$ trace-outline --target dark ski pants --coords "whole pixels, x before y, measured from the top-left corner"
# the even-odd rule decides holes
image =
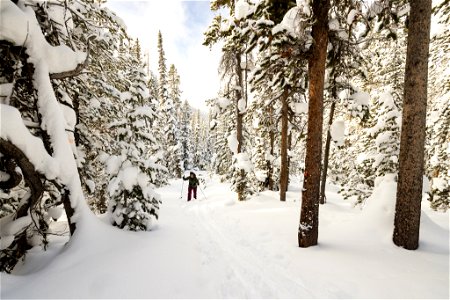
[[[188,187],[188,201],[190,201],[192,197],[191,197],[192,195],[192,191],[194,195],[194,199],[197,199],[197,187]]]

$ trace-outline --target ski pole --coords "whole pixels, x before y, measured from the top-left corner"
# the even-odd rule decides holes
[[[207,199],[207,198],[203,191],[203,189],[199,186],[201,185],[198,186],[203,195],[205,199],[206,201]]]

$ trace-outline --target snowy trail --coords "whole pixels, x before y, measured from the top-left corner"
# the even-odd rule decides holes
[[[174,191],[177,186],[181,188],[181,181],[174,181],[172,185],[159,190],[165,197],[165,203],[161,214],[165,216],[165,220],[161,220],[160,227],[172,227],[172,224],[179,224],[181,219],[190,224],[189,234],[192,244],[187,248],[200,258],[199,264],[193,267],[192,272],[200,276],[201,286],[196,287],[198,291],[203,291],[207,294],[213,290],[213,294],[209,297],[228,298],[280,298],[314,297],[313,293],[306,288],[303,283],[294,281],[287,276],[283,270],[275,268],[274,265],[254,253],[255,249],[250,244],[241,242],[235,238],[236,233],[224,229],[232,227],[232,219],[214,219],[211,214],[217,204],[213,198],[205,198],[201,191],[199,191],[200,199],[187,203],[183,194],[183,200],[179,200],[179,195]],[[164,214],[166,209],[171,216]],[[214,274],[214,281],[209,277]],[[208,190],[203,191],[208,195]]]
[[[176,226],[183,220],[190,223],[189,236],[192,244],[188,247],[200,260],[193,270],[201,284],[195,288],[200,293],[193,296],[198,297],[205,296],[215,298],[321,298],[336,295],[347,297],[347,293],[343,292],[332,281],[322,280],[322,284],[326,281],[326,287],[322,287],[315,278],[305,278],[305,268],[289,268],[293,264],[281,252],[275,244],[277,227],[271,226],[260,232],[248,229],[246,224],[241,224],[240,217],[234,217],[233,208],[237,209],[246,204],[252,206],[249,210],[263,213],[277,218],[277,212],[283,213],[289,211],[295,216],[289,220],[293,222],[291,227],[294,231],[290,234],[288,248],[292,253],[300,253],[294,239],[298,211],[297,206],[290,202],[286,208],[279,208],[280,202],[274,201],[275,207],[267,207],[267,203],[262,204],[260,208],[256,209],[251,202],[240,203],[234,202],[235,194],[230,192],[228,184],[210,182],[214,185],[198,191],[198,199],[187,203],[185,194],[180,200],[181,180],[175,180],[170,185],[159,190],[165,199],[161,215],[164,216],[160,223],[160,228]],[[250,223],[264,221],[264,217],[256,215],[249,220]],[[261,242],[265,240],[268,248],[262,249]],[[298,192],[291,192],[291,196],[296,196]],[[171,215],[178,217],[173,220]],[[229,210],[228,214],[222,213]],[[213,273],[215,278],[210,278]]]
[[[448,271],[448,214],[439,214],[428,210],[422,219],[421,247],[418,251],[408,252],[393,246],[390,240],[391,229],[383,209],[362,212],[354,209],[336,195],[336,186],[328,189],[329,202],[321,210],[321,221],[319,246],[300,250],[296,242],[300,203],[298,183],[287,192],[287,202],[279,202],[277,192],[266,191],[248,201],[238,203],[229,185],[214,179],[207,179],[197,200],[186,202],[186,185],[180,200],[181,180],[172,180],[170,184],[157,190],[163,198],[158,225],[150,232],[129,232],[110,226],[103,217],[92,216],[77,232],[67,245],[62,237],[46,251],[34,249],[28,254],[24,265],[17,268],[15,275],[1,274],[1,298],[174,298],[448,298]]]
[[[250,243],[244,243],[237,240],[233,233],[225,230],[209,215],[208,206],[202,203],[193,209],[198,218],[200,230],[204,231],[204,237],[199,240],[204,241],[208,241],[209,246],[205,247],[204,255],[213,257],[221,257],[222,267],[226,271],[227,281],[221,289],[222,293],[221,297],[248,298],[291,298],[300,296],[312,298],[314,294],[306,288],[302,282],[296,282],[287,276],[284,271],[278,268],[274,268],[274,264],[264,260],[261,256],[254,255],[255,248],[252,248]],[[230,291],[235,291],[240,289],[243,294],[230,294]],[[212,249],[216,252],[211,253],[207,253]],[[234,285],[236,288],[229,289],[229,287]]]

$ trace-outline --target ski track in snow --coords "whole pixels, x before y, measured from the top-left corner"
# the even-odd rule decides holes
[[[209,214],[210,210],[208,204],[200,203],[192,208],[197,217],[199,230],[205,232],[206,237],[199,239],[202,241],[208,241],[209,246],[203,248],[203,255],[212,259],[219,257],[227,268],[226,280],[220,290],[222,297],[256,298],[260,297],[265,298],[290,298],[300,295],[310,297],[314,296],[312,292],[306,288],[302,282],[296,282],[291,279],[281,270],[276,268],[274,264],[267,261],[263,261],[261,257],[256,256],[249,247],[250,246],[236,240],[231,236],[232,232],[225,232]],[[229,294],[229,291],[242,290],[242,295]],[[207,250],[213,249],[217,252],[212,253]]]
[[[214,280],[213,284],[221,282],[220,286],[215,286],[211,289],[217,292],[213,297],[224,298],[315,298],[320,297],[314,293],[298,275],[287,274],[285,270],[259,253],[257,247],[252,247],[252,242],[243,240],[238,231],[238,227],[233,225],[234,219],[221,217],[214,214],[218,207],[217,199],[212,197],[205,198],[204,193],[208,194],[208,190],[198,191],[198,199],[190,202],[185,202],[186,195],[183,194],[183,200],[174,198],[175,193],[167,193],[168,189],[173,189],[175,185],[182,185],[176,180],[171,186],[160,191],[165,197],[165,205],[171,206],[171,210],[183,210],[185,213],[176,213],[179,215],[183,214],[192,219],[192,229],[195,240],[191,243],[196,246],[201,262],[199,270],[207,280],[212,275],[219,276],[222,280]],[[235,230],[226,230],[231,227]]]

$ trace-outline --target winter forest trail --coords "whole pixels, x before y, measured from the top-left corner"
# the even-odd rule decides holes
[[[170,184],[157,190],[162,197],[159,222],[151,232],[133,232],[120,230],[108,224],[104,218],[92,215],[67,244],[63,240],[50,246],[47,252],[37,249],[29,253],[23,266],[19,267],[15,275],[1,274],[1,298],[226,298],[448,298],[448,251],[448,215],[428,211],[424,213],[421,248],[416,251],[406,251],[393,246],[390,237],[392,229],[383,225],[384,210],[379,214],[372,210],[364,214],[340,198],[335,187],[328,187],[328,203],[321,207],[321,233],[319,246],[305,249],[298,248],[296,239],[300,207],[298,179],[293,179],[285,202],[280,202],[277,192],[265,191],[247,201],[238,202],[228,183],[220,183],[217,177],[209,178],[205,175],[206,183],[201,185],[197,200],[186,202],[186,185],[181,199],[181,179],[171,180]]]
[[[161,194],[165,195],[165,203],[161,211],[165,219],[160,221],[159,228],[165,235],[173,229],[173,237],[181,239],[180,255],[185,256],[184,252],[189,252],[188,259],[196,258],[191,263],[191,269],[182,270],[191,280],[191,289],[197,293],[190,295],[188,289],[180,294],[185,297],[238,298],[288,298],[303,297],[310,298],[314,296],[304,285],[301,281],[296,282],[287,276],[285,271],[255,253],[257,246],[245,241],[237,230],[226,230],[236,226],[240,228],[233,218],[225,218],[214,213],[218,205],[233,206],[233,199],[224,199],[231,196],[227,185],[214,190],[214,194],[209,193],[208,188],[198,192],[198,199],[187,203],[185,192],[181,200],[178,193],[174,191],[178,185],[181,189],[181,181],[177,180],[167,187],[160,190]],[[210,280],[213,273],[215,280]],[[223,194],[224,198],[216,197]]]

